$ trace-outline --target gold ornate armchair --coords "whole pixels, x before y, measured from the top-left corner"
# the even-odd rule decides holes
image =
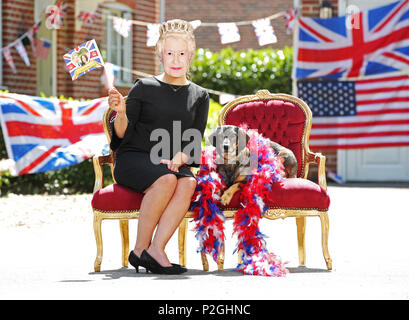
[[[106,164],[110,166],[112,178],[113,178],[113,168],[115,160],[115,153],[110,149],[110,154],[102,156],[94,156],[93,161],[95,176],[95,181],[92,201],[91,203],[94,215],[93,223],[97,249],[97,255],[94,264],[94,268],[95,272],[99,272],[101,266],[103,254],[103,248],[101,226],[103,219],[117,219],[120,223],[120,230],[122,242],[122,265],[128,267],[129,241],[129,225],[128,220],[138,218],[140,205],[143,195],[121,186],[116,183],[103,187],[103,174],[102,165]],[[112,136],[109,124],[116,114],[112,109],[108,108],[103,117],[103,126],[109,144]]]
[[[287,94],[272,94],[265,90],[260,90],[254,95],[249,95],[238,98],[225,105],[219,114],[218,125],[228,124],[233,125],[247,124],[249,128],[256,129],[266,137],[292,150],[297,158],[298,166],[297,178],[284,179],[283,183],[272,185],[272,195],[273,203],[265,202],[269,208],[264,217],[273,220],[280,218],[292,217],[296,218],[298,244],[299,264],[305,266],[305,230],[307,217],[316,216],[320,218],[321,222],[322,251],[328,271],[332,269],[332,262],[328,249],[328,237],[329,225],[328,212],[330,201],[327,191],[325,172],[325,158],[322,154],[311,152],[309,148],[309,138],[312,122],[312,114],[307,104],[298,98]],[[179,229],[179,251],[181,264],[186,265],[186,254],[185,249],[188,218],[192,218],[192,212],[188,212]],[[240,205],[240,195],[238,191],[227,206],[221,207],[227,220],[232,218]],[[318,184],[307,179],[308,171],[310,162],[318,165]],[[224,246],[218,261],[218,269],[222,271],[224,263]],[[204,270],[208,270],[208,264],[206,256],[202,254],[202,261]]]

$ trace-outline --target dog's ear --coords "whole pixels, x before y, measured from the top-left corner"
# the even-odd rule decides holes
[[[247,133],[243,128],[238,127],[238,133],[237,131],[238,139],[238,145],[241,146],[242,146],[243,150],[247,145],[248,141],[250,140],[250,136]]]

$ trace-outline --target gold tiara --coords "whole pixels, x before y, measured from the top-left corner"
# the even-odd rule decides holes
[[[170,20],[165,22],[161,24],[159,32],[160,32],[160,36],[167,33],[187,33],[193,35],[193,31],[194,29],[192,25],[188,22],[184,20],[176,19],[172,20]]]

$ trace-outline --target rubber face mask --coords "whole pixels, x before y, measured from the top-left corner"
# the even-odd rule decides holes
[[[188,41],[182,37],[171,36],[165,39],[162,54],[162,63],[166,74],[172,77],[176,78],[185,77],[188,71],[190,60],[190,54],[188,48]]]

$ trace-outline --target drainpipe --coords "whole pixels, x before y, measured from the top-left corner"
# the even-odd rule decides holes
[[[3,43],[2,37],[3,33],[2,26],[2,0],[0,0],[0,49],[2,46],[2,41]],[[2,85],[3,83],[3,60],[1,56],[0,59],[0,89],[3,89]]]
[[[165,22],[165,12],[166,4],[166,0],[160,0],[160,23]],[[159,67],[160,73],[163,73],[164,71],[163,66],[160,62]]]
[[[165,21],[165,14],[166,0],[160,0],[160,21],[161,23]]]

